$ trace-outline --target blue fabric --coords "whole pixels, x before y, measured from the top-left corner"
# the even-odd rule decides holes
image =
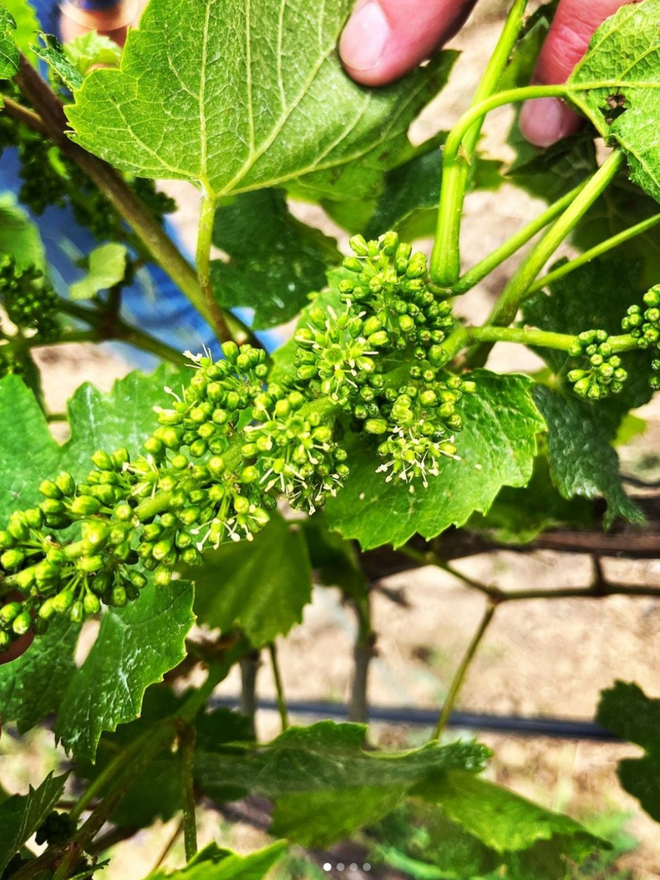
[[[218,343],[209,327],[177,287],[159,267],[151,265],[138,271],[135,282],[124,290],[123,302],[125,318],[160,340],[181,351],[189,349],[196,353],[206,346],[217,356],[219,352]],[[70,209],[51,207],[40,217],[32,217],[38,226],[45,246],[54,285],[61,295],[65,295],[69,285],[83,274],[74,261],[89,253],[100,244],[88,231],[77,224]],[[18,158],[15,150],[5,150],[0,161],[0,192],[17,192],[20,187]],[[56,34],[58,29],[59,8],[54,0],[31,0],[45,32]],[[123,358],[146,370],[157,363],[155,358],[130,346],[118,343],[112,343]],[[166,223],[167,232],[177,242],[176,232],[171,224]]]

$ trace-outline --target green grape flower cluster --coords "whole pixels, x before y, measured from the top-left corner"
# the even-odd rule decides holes
[[[443,372],[444,354],[438,349],[452,318],[445,302],[435,307],[425,281],[426,261],[389,233],[377,242],[353,241],[361,271],[349,260],[357,279],[352,288],[360,303],[353,300],[344,284],[345,312],[311,308],[306,326],[297,331],[297,373],[292,379],[269,383],[265,352],[247,345],[223,344],[223,360],[188,353],[195,373],[180,395],[166,388],[173,401],[167,408],[155,407],[159,424],[138,456],[122,448],[110,453],[100,450],[92,456],[93,469],[79,482],[67,471],[41,484],[42,503],[31,509],[13,512],[0,536],[0,596],[17,590],[24,598],[0,606],[0,651],[29,630],[42,633],[55,615],[66,615],[77,624],[100,611],[103,605],[122,607],[138,597],[150,574],[157,588],[168,585],[177,566],[200,565],[205,549],[229,541],[250,540],[267,524],[281,494],[294,506],[313,512],[341,487],[348,474],[347,452],[339,442],[347,421],[374,441],[381,462],[377,470],[410,483],[419,477],[426,487],[443,457],[458,458],[453,436],[461,429],[460,400],[475,390],[475,382]],[[370,300],[361,292],[365,282],[381,273]]]
[[[122,219],[112,205],[74,161],[64,154],[46,138],[7,118],[0,117],[0,157],[4,149],[14,147],[18,149],[20,187],[19,200],[40,217],[49,206],[63,207],[70,205],[76,221],[91,232],[98,241],[125,241],[125,226]],[[160,224],[164,223],[164,216],[176,210],[176,201],[156,188],[154,181],[144,178],[132,178],[127,175],[127,182]],[[24,101],[17,90],[12,96],[15,100]]]
[[[76,623],[99,612],[103,604],[119,607],[136,598],[148,581],[143,571],[151,572],[156,586],[167,586],[177,565],[193,566],[201,563],[203,548],[229,540],[251,539],[269,522],[269,513],[276,505],[273,489],[286,492],[291,502],[313,508],[338,486],[349,471],[343,463],[346,456],[333,439],[332,428],[324,424],[324,402],[304,402],[301,393],[275,384],[264,387],[267,370],[264,351],[227,342],[223,347],[224,360],[217,362],[206,356],[194,356],[195,374],[180,398],[173,392],[172,408],[157,408],[159,426],[145,444],[145,453],[132,459],[124,448],[110,454],[99,450],[92,458],[94,469],[78,484],[67,471],[39,486],[44,499],[36,508],[14,512],[0,535],[0,590],[19,589],[26,599],[7,602],[0,610],[0,649],[7,649],[13,640],[31,629],[43,633],[54,614],[66,614]],[[79,540],[58,539],[57,532],[74,526],[78,530]]]
[[[580,333],[567,352],[571,357],[588,359],[588,367],[572,369],[568,374],[568,379],[574,386],[575,393],[580,397],[596,400],[605,398],[612,394],[620,393],[628,376],[627,372],[622,366],[620,356],[615,352],[608,334],[602,330],[591,330]]]
[[[645,309],[637,305],[630,306],[621,327],[635,339],[640,349],[648,349],[653,346],[660,351],[660,286],[655,286],[646,293],[643,298]],[[660,390],[660,375],[654,375],[649,379],[652,390]],[[660,373],[660,360],[654,359],[652,363],[652,368],[655,373]]]
[[[51,342],[58,339],[61,331],[56,316],[58,309],[59,299],[51,286],[44,280],[42,271],[34,266],[30,266],[20,269],[11,255],[5,255],[0,260],[0,301],[12,323],[22,329],[35,329],[40,339],[45,342]]]
[[[457,458],[453,435],[462,429],[462,420],[456,408],[464,393],[475,392],[474,382],[445,376],[443,369],[448,358],[441,344],[454,323],[449,301],[439,300],[427,285],[427,257],[399,240],[396,233],[388,232],[378,240],[367,242],[359,235],[350,240],[355,256],[345,259],[344,266],[352,275],[339,283],[339,290],[346,309],[340,316],[332,309],[311,308],[307,324],[294,335],[298,346],[296,357],[298,379],[334,401],[363,426],[365,433],[381,438],[377,453],[385,460],[379,470],[409,482],[419,477],[428,486],[428,475],[437,475],[442,456]],[[384,373],[399,361],[403,366]]]

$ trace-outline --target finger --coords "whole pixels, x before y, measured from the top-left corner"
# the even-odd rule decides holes
[[[574,67],[584,56],[594,32],[605,19],[632,0],[560,0],[556,15],[538,60],[534,81],[543,84],[562,84],[568,79]],[[575,132],[581,127],[581,120],[558,98],[530,100],[524,107],[520,117],[520,127],[527,140],[540,147],[546,147]]]
[[[67,42],[92,30],[109,37],[122,46],[125,41],[128,27],[136,22],[144,3],[137,0],[66,0],[61,7],[60,34],[63,42]]]
[[[477,0],[359,0],[341,36],[339,49],[343,64],[351,77],[361,84],[373,86],[384,85],[400,77],[428,58],[461,27]]]

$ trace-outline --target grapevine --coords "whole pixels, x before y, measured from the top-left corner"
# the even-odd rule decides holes
[[[102,604],[121,607],[138,597],[150,571],[157,586],[167,586],[177,565],[201,565],[203,549],[230,540],[252,539],[267,523],[279,492],[294,506],[313,512],[340,489],[349,472],[348,457],[338,438],[341,418],[349,417],[367,436],[377,438],[378,471],[410,483],[419,477],[424,487],[438,471],[443,457],[458,458],[454,435],[463,428],[458,406],[463,394],[475,393],[475,382],[443,373],[440,345],[453,321],[446,303],[438,305],[426,285],[426,258],[389,232],[376,241],[352,240],[355,257],[346,259],[345,268],[356,277],[339,282],[345,311],[312,307],[305,325],[296,333],[296,379],[282,383],[269,382],[264,350],[225,342],[222,361],[188,353],[195,373],[180,397],[171,388],[172,408],[157,408],[158,427],[144,445],[145,454],[132,459],[126,449],[93,454],[94,468],[80,484],[66,471],[40,485],[44,499],[38,507],[13,513],[0,537],[3,593],[18,589],[28,598],[5,604],[0,610],[0,646],[5,650],[31,627],[41,634],[54,614],[67,614],[76,624],[100,612]],[[386,369],[387,357],[411,349],[414,365]],[[79,540],[58,540],[54,533],[76,526]]]
[[[278,876],[307,876],[305,860],[357,874],[373,859],[386,874],[565,878],[595,865],[608,843],[590,828],[495,783],[478,778],[492,752],[478,743],[445,738],[467,689],[474,659],[497,628],[502,604],[659,597],[656,585],[612,582],[607,557],[657,558],[655,475],[622,472],[616,447],[638,436],[647,413],[633,414],[660,390],[660,149],[657,145],[660,0],[619,5],[564,83],[533,74],[544,37],[572,0],[543,4],[527,19],[528,0],[513,0],[476,93],[449,131],[414,145],[408,135],[424,104],[449,79],[455,53],[442,51],[412,73],[375,92],[354,82],[341,45],[354,0],[246,4],[237,0],[151,0],[122,50],[91,33],[70,49],[42,33],[35,47],[32,14],[23,0],[0,0],[0,159],[10,159],[0,229],[0,409],[10,414],[0,438],[0,700],[3,740],[47,722],[55,737],[54,772],[29,793],[0,798],[0,878],[70,880],[100,872],[106,853],[157,821],[176,820],[176,833],[148,876],[157,878],[185,853],[178,876],[265,880],[291,840],[300,847]],[[378,602],[392,600],[402,621],[409,601],[385,579],[424,567],[431,583],[436,570],[483,603],[475,632],[463,633],[458,605],[439,622],[464,640],[425,745],[392,753],[378,748],[379,733],[339,722],[289,726],[303,704],[286,705],[287,653],[279,647],[322,587],[338,592],[337,613],[352,615],[346,714],[352,723],[369,720],[369,673],[374,656],[389,664]],[[105,393],[87,385],[61,406],[42,382],[40,348],[119,341],[164,361],[153,375],[134,370]],[[656,724],[660,705],[633,684],[618,683],[602,695],[597,723],[646,751],[620,765],[620,783],[658,821]],[[516,159],[508,170],[482,153],[481,128],[490,111],[539,99],[562,101],[591,127],[532,157],[511,137]],[[498,564],[486,578],[452,562],[503,548],[529,554],[546,549],[590,556],[590,582],[504,588]],[[504,182],[548,201],[547,208],[491,251],[489,223],[460,246],[470,190],[495,190]],[[206,809],[268,829],[279,841],[248,856],[198,844],[198,815]],[[158,288],[166,274],[169,313],[182,316],[176,350],[162,340],[170,328],[130,317],[123,291]],[[160,180],[193,184],[201,201],[196,246],[185,252],[172,237],[166,216],[176,207]],[[260,740],[258,675],[267,661],[282,733],[271,742]],[[78,284],[53,260],[53,236],[39,235],[53,216],[67,217],[67,256],[89,272]],[[544,363],[521,372],[496,370],[502,344],[523,346]],[[229,675],[227,695],[240,678],[240,714],[218,706],[214,691]],[[200,352],[190,327],[201,323],[217,338]],[[418,662],[438,652],[435,621]],[[412,244],[436,229],[427,253]],[[325,213],[319,228],[302,201]]]

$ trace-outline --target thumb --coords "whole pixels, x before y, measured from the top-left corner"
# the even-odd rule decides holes
[[[400,77],[428,58],[461,27],[477,0],[359,0],[355,9],[340,39],[339,50],[344,66],[351,77],[361,84],[373,86],[384,85]]]
[[[576,64],[582,59],[588,47],[592,35],[602,22],[632,0],[560,0],[557,12],[539,58],[534,78],[535,82],[546,84],[561,84],[567,80]],[[560,99],[549,98],[530,101],[524,106],[520,118],[520,127],[527,140],[540,147],[546,147],[577,131],[582,122]]]
[[[128,27],[135,23],[144,4],[143,0],[65,0],[60,7],[61,16],[60,23],[60,35],[63,42],[67,42],[92,30],[109,37],[121,46],[124,44]]]

